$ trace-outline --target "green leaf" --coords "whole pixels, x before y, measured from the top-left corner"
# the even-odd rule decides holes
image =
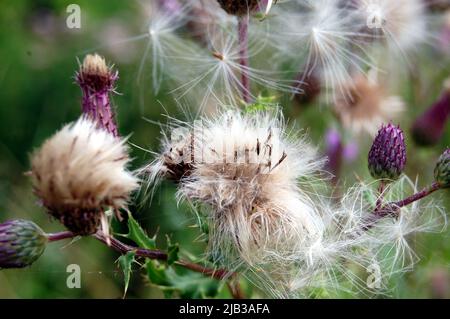
[[[256,98],[255,102],[246,106],[245,111],[247,113],[253,113],[265,111],[269,110],[273,110],[276,106],[277,105],[273,102],[277,99],[275,96],[271,96],[265,97],[260,95]]]
[[[377,198],[373,192],[373,191],[369,189],[365,189],[361,192],[363,192],[363,197],[365,201],[371,205],[371,207],[375,208],[377,200]]]
[[[169,237],[167,237],[168,245],[168,250],[167,255],[168,253],[167,264],[170,265],[171,265],[177,261],[178,261],[179,257],[178,255],[179,251],[179,245],[178,243],[172,244]]]
[[[168,265],[171,265],[177,261],[178,261],[179,257],[178,255],[179,249],[179,244],[177,243],[170,246],[169,245],[168,252],[168,257],[167,261]]]
[[[147,274],[150,281],[154,284],[160,286],[165,286],[170,285],[169,281],[166,275],[166,267],[163,265],[157,262],[158,261],[149,260],[146,265],[147,265]]]
[[[129,213],[128,218],[128,223],[129,233],[125,236],[128,238],[132,240],[140,247],[148,249],[156,249],[156,236],[152,238],[150,238],[138,223],[133,217],[131,213]]]
[[[213,278],[206,276],[203,274],[184,269],[175,266],[168,266],[153,260],[148,260],[147,265],[147,274],[150,281],[162,290],[166,298],[171,298],[175,292],[182,298],[211,298],[217,296],[223,287],[223,283]]]
[[[129,283],[131,276],[131,267],[133,263],[135,260],[135,253],[134,251],[130,251],[118,258],[118,262],[123,272],[125,285],[123,298],[125,298],[129,284]]]

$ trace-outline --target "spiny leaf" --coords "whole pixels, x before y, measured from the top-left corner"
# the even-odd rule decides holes
[[[133,217],[131,213],[129,213],[128,218],[128,223],[129,233],[125,236],[128,238],[132,240],[139,246],[143,248],[150,249],[156,249],[156,236],[152,238],[150,238],[138,223]]]
[[[134,251],[130,251],[118,258],[118,262],[123,272],[125,285],[123,298],[125,298],[129,284],[129,283],[131,276],[131,267],[133,263],[135,260],[135,253]]]
[[[177,261],[178,261],[179,257],[178,255],[179,251],[179,245],[178,243],[172,244],[169,237],[167,238],[168,242],[168,253],[167,264],[170,265],[171,265]]]
[[[149,278],[154,284],[158,285],[160,289],[162,289],[166,298],[168,298],[172,296],[174,292],[178,293],[181,298],[209,298],[217,296],[222,286],[220,282],[213,278],[205,276],[202,274],[189,271],[179,273],[172,267],[167,268],[162,265],[155,265],[153,261],[149,261],[147,268]]]
[[[169,285],[169,281],[167,278],[165,271],[166,271],[166,267],[157,262],[158,261],[149,260],[146,265],[147,265],[147,274],[150,281],[154,284],[161,286],[165,286]]]

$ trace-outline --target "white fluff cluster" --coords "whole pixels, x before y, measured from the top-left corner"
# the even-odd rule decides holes
[[[383,36],[389,48],[402,54],[417,48],[417,45],[422,43],[426,40],[427,34],[427,18],[426,14],[425,1],[417,0],[400,0],[396,1],[382,0],[363,0],[358,9],[365,21],[367,21],[368,28],[370,28],[380,35]]]
[[[236,254],[247,263],[264,262],[272,257],[269,252],[282,256],[318,231],[317,215],[307,193],[301,189],[298,182],[299,178],[310,179],[320,170],[322,162],[316,158],[315,150],[302,139],[292,139],[286,134],[283,120],[276,114],[244,115],[236,111],[229,111],[212,120],[206,119],[199,121],[190,129],[182,131],[175,143],[167,139],[163,156],[149,167],[151,174],[165,174],[179,179],[179,198],[208,205],[212,211],[207,217],[211,223],[210,250],[216,254],[220,252],[226,263]]]
[[[327,0],[296,0],[275,5],[272,9],[273,18],[268,20],[271,25],[271,43],[279,52],[274,59],[286,64],[286,58],[290,57],[297,67],[303,70],[304,75],[314,71],[320,76],[324,88],[330,89],[333,94],[346,95],[354,74],[366,74],[367,69],[378,69],[389,73],[393,67],[404,69],[412,53],[416,52],[419,47],[432,39],[432,32],[423,0],[402,0],[398,1],[380,0],[345,1]]]
[[[126,167],[129,162],[127,147],[124,140],[113,136],[106,131],[98,128],[95,123],[83,117],[77,121],[67,125],[50,138],[37,150],[33,154],[31,158],[31,173],[34,191],[48,209],[56,214],[75,212],[82,210],[102,211],[105,206],[109,206],[115,209],[125,208],[131,192],[138,187],[138,180]]]
[[[313,288],[327,288],[328,296],[340,290],[347,290],[352,293],[359,292],[367,295],[384,293],[389,294],[387,282],[393,274],[400,273],[411,269],[418,259],[410,242],[411,237],[415,234],[423,232],[440,232],[446,225],[446,213],[438,204],[430,202],[426,204],[417,202],[409,206],[402,207],[397,217],[387,217],[374,221],[374,210],[379,194],[374,186],[360,183],[349,190],[338,203],[321,205],[322,211],[323,231],[306,246],[299,250],[296,259],[298,266],[291,282],[290,288],[303,294],[318,293]],[[411,194],[417,191],[416,185],[406,176],[402,176],[398,181],[388,186],[383,195],[382,204],[399,200],[407,194]]]
[[[409,267],[415,260],[405,237],[414,232],[432,230],[442,216],[438,214],[430,214],[416,204],[402,209],[398,219],[386,218],[369,226],[378,195],[372,186],[361,184],[351,189],[338,204],[333,202],[316,189],[321,182],[317,178],[323,163],[316,155],[314,148],[303,138],[299,138],[287,133],[285,124],[279,113],[242,113],[238,111],[229,111],[213,119],[204,119],[193,125],[177,123],[173,138],[164,140],[163,153],[146,168],[153,183],[159,177],[169,177],[178,181],[178,198],[192,204],[198,215],[207,219],[209,226],[209,254],[219,265],[234,269],[239,269],[264,290],[277,297],[289,297],[313,293],[315,287],[344,289],[347,283],[366,293],[382,287],[391,274]],[[385,201],[398,200],[416,188],[404,177],[386,191]],[[367,282],[372,268],[380,273],[375,282]],[[436,209],[434,204],[427,207]]]

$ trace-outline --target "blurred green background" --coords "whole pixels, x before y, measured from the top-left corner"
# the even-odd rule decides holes
[[[146,21],[138,1],[107,0],[87,1],[75,1],[82,9],[82,29],[68,29],[65,23],[67,6],[74,1],[13,0],[0,2],[0,222],[12,218],[21,218],[33,220],[49,233],[64,230],[57,222],[51,220],[36,203],[28,178],[23,174],[29,169],[29,153],[64,124],[77,118],[80,111],[80,90],[74,83],[73,76],[78,67],[77,58],[81,61],[85,53],[96,51],[114,64],[120,73],[117,90],[120,94],[114,96],[121,135],[131,134],[130,142],[146,149],[158,150],[159,127],[144,120],[163,121],[162,113],[166,113],[178,118],[184,117],[168,94],[169,89],[164,87],[156,97],[153,93],[150,78],[151,71],[145,72],[149,76],[138,81],[137,73],[146,44],[145,40],[113,45],[111,43],[144,33]],[[0,270],[0,298],[121,298],[123,293],[123,278],[115,262],[119,255],[92,239],[86,238],[73,243],[59,242],[49,245],[44,255],[31,267],[21,270]],[[450,230],[440,234],[427,234],[413,239],[412,243],[421,259],[414,271],[393,280],[392,297],[408,298],[450,297]],[[170,234],[175,241],[179,241],[183,250],[197,254],[202,252],[203,244],[195,240],[198,235],[196,229],[187,227],[195,222],[185,206],[177,207],[174,197],[174,186],[165,182],[157,191],[151,204],[146,202],[131,209],[149,233]],[[442,80],[450,74],[450,62],[436,68],[433,58],[423,58],[416,70],[420,81],[406,78],[401,92],[409,106],[400,122],[403,127],[409,127],[415,116],[421,113],[440,94]],[[330,111],[318,105],[302,111],[286,99],[285,114],[307,129],[313,140],[323,149],[323,137],[326,129],[334,119]],[[413,179],[420,173],[419,185],[424,186],[432,180],[432,165],[444,148],[450,144],[450,127],[439,145],[429,149],[421,149],[408,141],[408,175]],[[367,136],[358,138],[361,145],[360,155],[355,162],[344,167],[345,183],[350,185],[358,178],[369,179],[366,164],[366,156],[371,139]],[[162,297],[161,291],[149,285],[136,268],[127,297],[132,298]],[[82,270],[82,289],[69,289],[66,285],[68,264],[79,264]],[[132,147],[135,168],[139,167],[151,157],[147,152]],[[446,201],[446,207],[450,208],[449,191],[434,195]],[[165,243],[164,236],[160,236],[162,247]]]

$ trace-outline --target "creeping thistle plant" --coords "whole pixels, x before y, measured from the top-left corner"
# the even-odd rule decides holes
[[[149,280],[169,297],[176,293],[182,297],[248,297],[240,286],[243,282],[254,287],[255,295],[284,298],[333,296],[334,292],[388,293],[391,275],[412,269],[419,257],[408,240],[412,233],[444,230],[446,222],[445,208],[429,194],[450,188],[450,149],[443,151],[434,167],[425,167],[435,180],[422,190],[405,173],[409,157],[408,140],[400,126],[392,124],[398,114],[407,110],[407,104],[390,88],[388,59],[408,59],[433,30],[428,29],[430,3],[419,0],[363,0],[359,1],[313,0],[274,1],[266,0],[183,0],[159,1],[149,2],[147,32],[133,38],[147,41],[139,72],[140,76],[150,73],[154,92],[167,90],[178,101],[185,99],[196,106],[194,122],[171,118],[162,128],[161,149],[148,164],[135,171],[130,170],[127,140],[120,135],[111,101],[119,74],[98,54],[85,56],[75,77],[82,92],[82,116],[57,132],[32,153],[29,173],[34,192],[44,210],[68,230],[48,235],[31,221],[13,220],[0,224],[0,268],[17,268],[29,266],[39,258],[49,243],[77,236],[93,237],[120,253],[119,264],[124,273],[126,292],[133,264],[138,259]],[[153,194],[165,178],[176,185],[175,199],[190,206],[205,246],[205,254],[197,258],[182,258],[186,243],[178,244],[169,240],[165,251],[158,249],[155,238],[147,235],[128,208],[138,190]],[[323,98],[335,115],[327,139],[327,160],[306,132],[290,124],[276,100],[283,92],[301,104],[320,103],[316,97]],[[366,183],[361,179],[352,187],[344,190],[340,168],[345,160],[345,139],[355,133],[368,132],[373,142],[368,155],[368,171],[373,179]],[[450,110],[448,85],[441,97],[413,126],[413,136],[425,144],[437,143],[443,134]],[[114,217],[127,223],[129,243],[120,242],[109,222]],[[380,269],[375,292],[364,276],[368,269]],[[145,63],[150,57],[151,69]]]

